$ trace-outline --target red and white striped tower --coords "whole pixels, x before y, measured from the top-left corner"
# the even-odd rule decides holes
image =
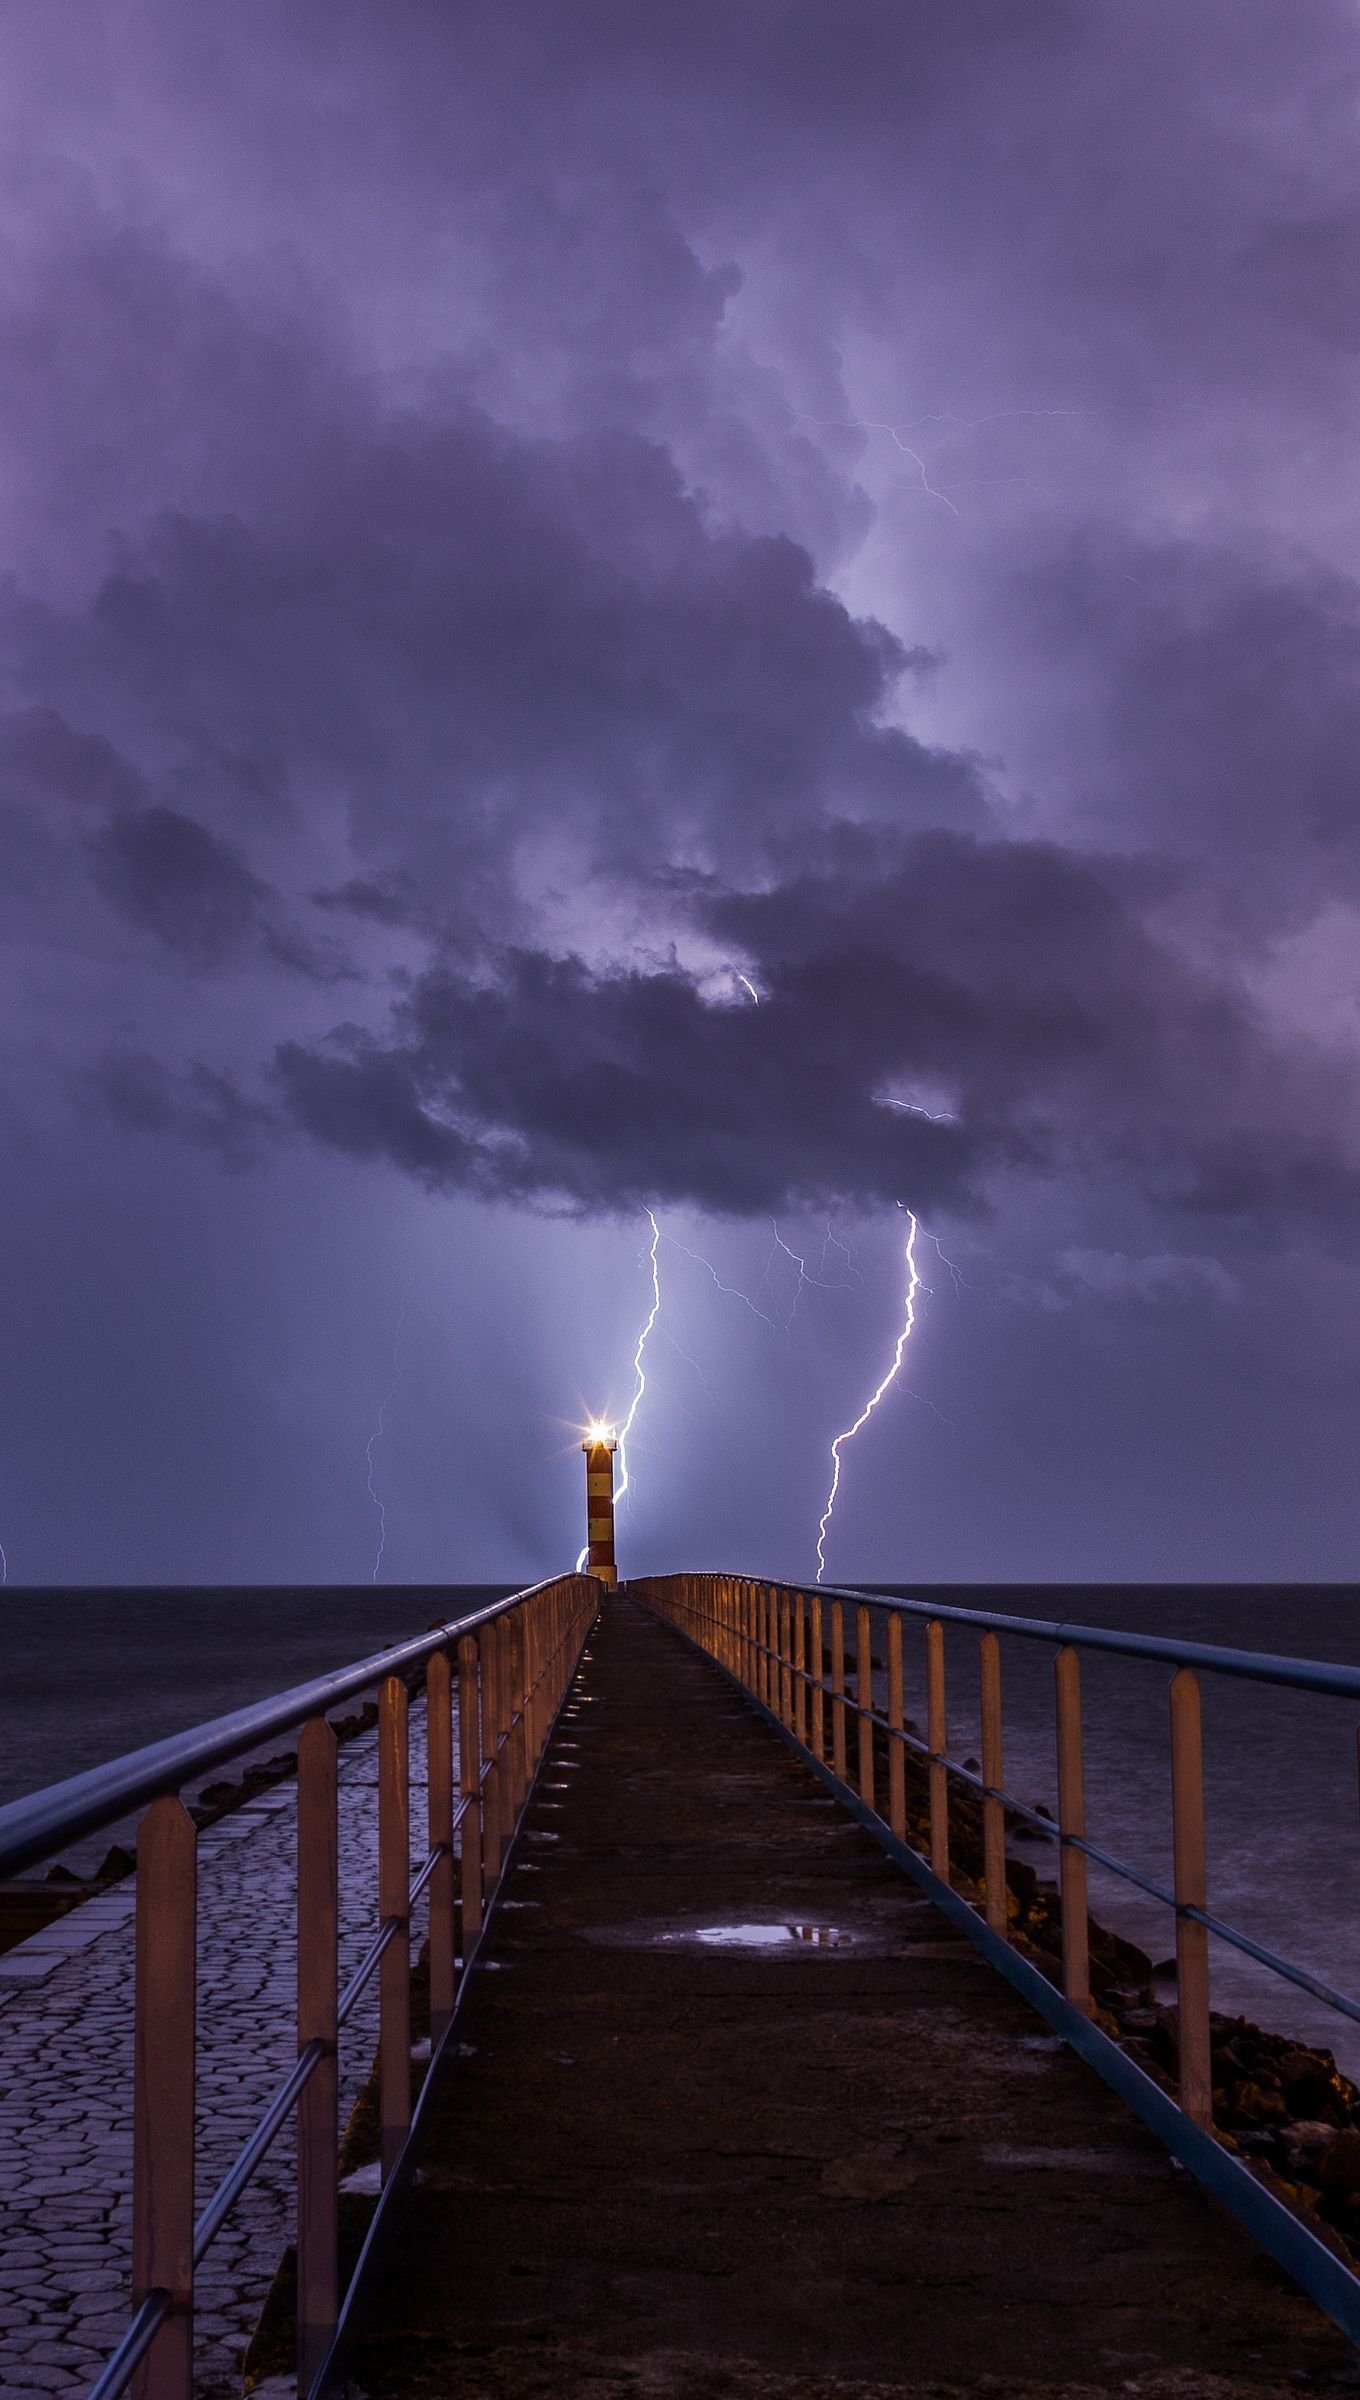
[[[610,1428],[596,1425],[591,1427],[582,1445],[586,1460],[588,1546],[586,1569],[611,1591],[617,1587],[614,1526],[614,1483],[613,1460],[617,1444]]]

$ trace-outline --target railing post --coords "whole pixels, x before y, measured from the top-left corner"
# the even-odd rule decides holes
[[[781,1722],[786,1726],[791,1726],[791,1690],[788,1660],[789,1636],[789,1605],[787,1591],[781,1585],[776,1592],[776,1615],[778,1671],[778,1712]]]
[[[945,1675],[944,1627],[939,1620],[929,1620],[926,1627],[927,1712],[927,1747],[931,1754],[928,1773],[931,1867],[941,1881],[949,1881],[949,1803],[948,1772],[944,1761],[947,1754],[948,1738]]]
[[[196,1992],[196,1837],[193,1822],[177,1796],[153,1800],[142,1820],[137,1839],[133,2141],[133,2300],[136,2307],[157,2289],[168,2293],[172,2308],[133,2379],[134,2400],[190,2400],[192,2386]]]
[[[819,1594],[813,1592],[809,1601],[809,1662],[813,1679],[809,1688],[810,1710],[810,1727],[809,1746],[819,1761],[824,1759],[825,1741],[824,1712],[824,1674],[822,1616],[822,1602]]]
[[[460,1830],[460,1861],[462,1954],[465,1963],[482,1925],[482,1809],[480,1767],[482,1755],[477,1643],[471,1635],[462,1637],[458,1645],[459,1691],[458,1699],[460,1800],[463,1805]]]
[[[749,1693],[756,1689],[756,1624],[753,1620],[753,1598],[756,1594],[756,1587],[747,1580],[741,1586],[741,1679]]]
[[[432,1653],[426,1671],[427,1815],[428,1849],[444,1851],[432,1872],[429,1887],[429,1971],[431,2044],[436,2048],[452,2015],[455,1983],[455,1946],[452,1835],[453,1793],[452,1740],[452,1672],[446,1652]]]
[[[806,1663],[806,1607],[803,1593],[796,1589],[791,1592],[792,1632],[791,1650],[792,1656],[793,1729],[797,1739],[806,1744],[808,1725],[808,1687],[805,1679]]]
[[[501,1774],[499,1750],[499,1649],[496,1620],[481,1628],[478,1635],[481,1695],[480,1732],[483,1759],[482,1796],[483,1876],[484,1904],[498,1880],[500,1855],[499,1827]]]
[[[1064,1645],[1055,1658],[1055,1674],[1062,1945],[1065,1996],[1073,2006],[1088,2014],[1090,2003],[1087,1861],[1082,1851],[1073,1845],[1085,1837],[1084,1780],[1080,1659],[1075,1649]]]
[[[765,1706],[773,1713],[777,1713],[775,1668],[773,1655],[775,1638],[775,1599],[773,1587],[762,1582],[758,1588],[760,1635],[762,1648],[760,1696]]]
[[[400,1676],[390,1676],[382,1684],[379,1703],[378,1912],[380,1924],[397,1918],[401,1927],[382,1954],[379,1966],[380,2177],[386,2183],[402,2147],[410,2122],[410,1952],[409,1919],[410,1864],[407,1690]]]
[[[843,1782],[846,1774],[846,1724],[843,1605],[840,1601],[833,1599],[830,1610],[833,1773]]]
[[[527,1696],[525,1672],[525,1612],[521,1605],[507,1620],[507,1635],[511,1673],[509,1718],[512,1765],[511,1805],[508,1814],[507,1837],[512,1835],[520,1813],[527,1788]]]
[[[990,1929],[1005,1939],[1008,1927],[1004,1803],[991,1793],[1000,1793],[1004,1786],[1004,1745],[1002,1707],[1000,1642],[994,1631],[982,1635],[979,1646],[979,1662],[982,1776],[989,1791],[982,1803],[984,1846],[984,1916]]]
[[[324,1717],[309,1719],[299,1735],[297,1757],[297,2038],[299,2056],[313,2040],[323,2044],[323,2054],[299,2097],[297,2127],[297,2365],[299,2393],[307,2395],[334,2333],[338,2310],[337,2195],[338,2123],[338,1876],[337,1745],[334,1731]]]
[[[872,1711],[873,1704],[871,1619],[868,1606],[859,1603],[856,1614],[856,1700],[858,1719],[858,1782],[860,1796],[871,1809],[876,1808]]]
[[[905,1789],[905,1748],[900,1736],[904,1729],[903,1635],[901,1618],[893,1611],[887,1621],[887,1715],[890,1728],[888,1748],[889,1826],[896,1839],[904,1841],[906,1834]]]
[[[1185,1913],[1191,1907],[1203,1910],[1207,1904],[1201,1708],[1198,1681],[1190,1669],[1181,1668],[1170,1684],[1174,1884],[1177,1915],[1178,2027],[1180,2105],[1192,2121],[1207,2128],[1212,2124],[1212,2090],[1208,1932]]]

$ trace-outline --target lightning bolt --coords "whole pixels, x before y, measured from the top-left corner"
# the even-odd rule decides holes
[[[379,1525],[378,1543],[371,1580],[377,1583],[384,1553],[386,1537],[386,1506],[375,1485],[375,1446],[384,1437],[386,1413],[395,1395],[400,1379],[400,1341],[410,1292],[403,1294],[392,1341],[390,1381],[380,1403],[376,1425],[366,1444],[367,1485],[368,1495],[378,1515]]]
[[[646,1389],[646,1374],[643,1361],[648,1341],[655,1326],[661,1307],[661,1294],[658,1253],[662,1236],[658,1221],[650,1208],[646,1212],[652,1235],[649,1257],[652,1285],[652,1304],[638,1337],[633,1359],[633,1367],[636,1380],[634,1393],[626,1416],[618,1430],[617,1438],[621,1477],[615,1493],[616,1500],[623,1498],[630,1488],[626,1444]]]
[[[628,1411],[615,1436],[622,1478],[615,1488],[614,1498],[616,1503],[624,1497],[630,1488],[626,1444],[646,1389],[646,1372],[643,1362],[647,1346],[661,1309],[661,1292],[658,1255],[662,1234],[654,1212],[648,1208],[646,1213],[652,1237],[648,1256],[652,1283],[652,1300],[650,1309],[639,1333],[633,1359],[635,1387]],[[578,1556],[576,1572],[583,1573],[588,1555],[588,1544]]]
[[[899,1374],[907,1344],[916,1324],[916,1302],[921,1280],[914,1255],[919,1222],[911,1210],[905,1210],[910,1228],[905,1248],[905,1257],[908,1273],[904,1319],[890,1366],[852,1425],[836,1437],[831,1445],[832,1479],[824,1511],[820,1520],[817,1543],[817,1583],[821,1584],[825,1571],[825,1543],[839,1488],[843,1447],[861,1431]]]

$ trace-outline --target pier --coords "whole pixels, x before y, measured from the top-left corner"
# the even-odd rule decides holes
[[[876,2400],[885,2395],[1240,2400],[1350,2380],[1360,2322],[1351,2173],[1360,2138],[1354,2095],[1321,2055],[1227,2026],[1211,2010],[1211,1943],[1233,1944],[1351,2019],[1357,2002],[1218,1919],[1208,1904],[1198,1680],[1218,1673],[1360,1701],[1355,1671],[949,1606],[705,1574],[616,1584],[607,1558],[305,1685],[0,1810],[0,1874],[12,1879],[138,1809],[137,1872],[0,1957],[0,2100],[7,2132],[0,2366],[6,2396],[228,2400],[246,2384],[266,2400],[366,2398]],[[1085,1829],[1080,1667],[1084,1650],[1116,1650],[1166,1665],[1175,1889],[1103,1851]],[[1059,1811],[1052,1822],[1005,1788],[1005,1640],[1052,1655]],[[1164,1902],[1178,1960],[1174,2008],[1147,2007],[1134,1954],[1091,1918],[1084,1879],[1093,1860]],[[945,1631],[979,1649],[978,1758],[949,1745]],[[221,1770],[288,1741],[271,1783],[223,1809]],[[1015,1853],[1021,1831],[1048,1845],[1051,1879]]]

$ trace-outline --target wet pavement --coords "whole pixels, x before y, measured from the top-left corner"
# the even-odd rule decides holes
[[[530,1813],[491,1953],[498,1971],[479,1978],[351,2374],[371,2400],[570,2400],[681,2400],[873,2400],[882,2395],[1242,2400],[1350,2380],[1349,2347],[891,1865],[705,1660],[623,1597],[597,1627]]]

